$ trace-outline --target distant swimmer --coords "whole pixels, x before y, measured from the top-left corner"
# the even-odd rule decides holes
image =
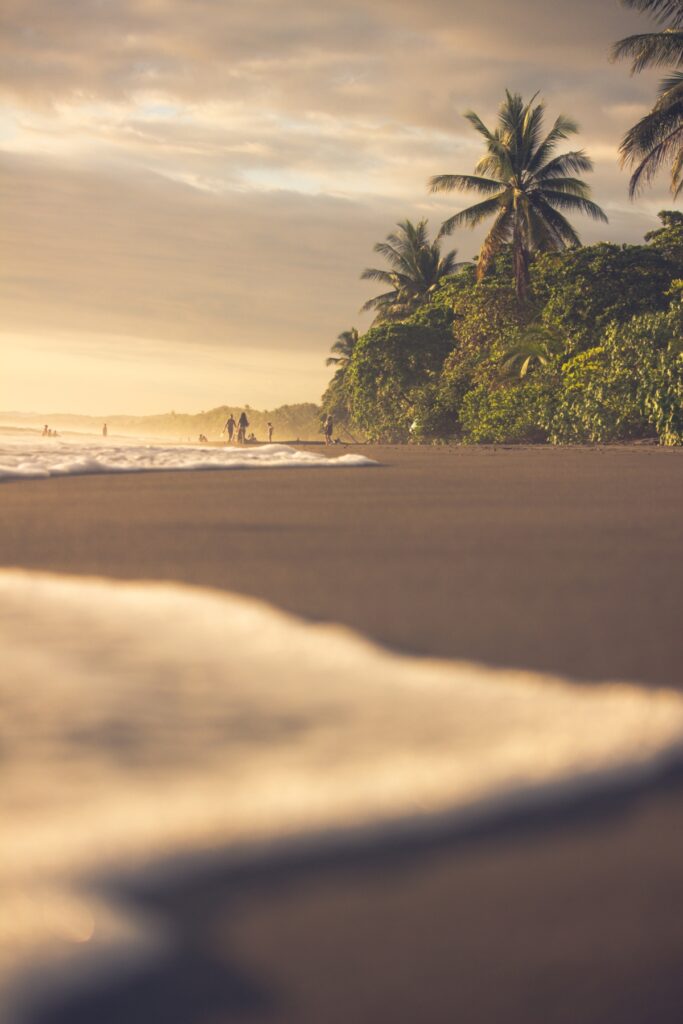
[[[332,440],[333,428],[333,419],[331,415],[328,415],[325,420],[323,430],[325,437],[325,443],[330,446],[333,442]]]
[[[273,426],[271,422],[267,422],[268,440],[269,443],[272,443],[273,437]]]
[[[102,432],[102,436],[106,438],[108,435],[108,428],[106,423],[103,424]]]
[[[236,422],[233,415],[231,414],[226,423],[224,429],[227,433],[228,437],[228,442],[232,443],[234,434],[235,432]]]
[[[246,440],[246,430],[249,425],[249,422],[245,412],[242,410],[238,422],[238,426],[237,439],[238,443],[244,444]]]

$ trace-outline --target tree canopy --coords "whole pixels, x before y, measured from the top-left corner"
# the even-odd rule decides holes
[[[638,121],[625,135],[620,148],[622,163],[632,169],[629,190],[632,198],[655,178],[664,165],[670,164],[671,189],[674,196],[678,196],[683,188],[683,71],[678,70],[683,64],[683,0],[622,0],[623,5],[651,14],[663,27],[660,31],[632,35],[617,42],[613,49],[613,59],[630,59],[632,74],[637,74],[649,68],[668,66],[673,70],[660,82],[658,97],[651,111]]]
[[[514,256],[511,245],[500,249],[485,278],[478,282],[474,266],[443,279],[428,301],[406,319],[376,324],[357,340],[347,364],[341,386],[328,389],[326,401],[340,403],[351,423],[369,439],[388,441],[458,440],[471,443],[588,442],[651,438],[666,444],[683,444],[683,303],[683,216],[674,210],[660,213],[661,227],[650,232],[642,245],[599,244],[538,255],[531,263],[528,301],[518,304],[513,273]]]
[[[601,208],[591,200],[589,186],[576,175],[593,170],[592,162],[583,149],[556,154],[559,143],[578,132],[578,124],[561,114],[547,133],[543,129],[545,105],[534,97],[526,104],[520,95],[507,92],[499,111],[497,126],[491,131],[475,112],[468,112],[465,117],[486,142],[486,149],[472,174],[443,174],[432,177],[429,184],[432,191],[473,191],[486,198],[448,218],[441,227],[441,234],[449,234],[459,226],[474,227],[490,217],[494,220],[480,251],[477,272],[480,279],[489,271],[493,258],[506,245],[512,246],[517,296],[526,300],[529,287],[529,262],[532,253],[563,249],[580,244],[579,236],[563,213],[583,213],[597,220],[608,220]]]
[[[408,316],[429,298],[443,278],[453,273],[463,265],[456,263],[457,252],[454,250],[442,255],[439,240],[429,241],[426,220],[421,220],[416,226],[408,220],[397,224],[397,230],[387,236],[386,241],[374,245],[374,251],[383,256],[389,265],[389,269],[366,268],[361,275],[362,279],[375,280],[389,286],[390,290],[368,300],[361,309],[376,311],[375,323],[391,320],[399,320]]]

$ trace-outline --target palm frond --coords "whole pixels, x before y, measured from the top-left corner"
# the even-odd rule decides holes
[[[676,71],[667,76],[660,81],[658,88],[660,96],[657,102],[657,107],[661,104],[667,105],[678,100],[683,89],[683,71]]]
[[[531,195],[537,192],[544,193],[548,189],[588,199],[591,192],[590,187],[582,179],[571,177],[557,177],[535,184],[533,188],[529,190]]]
[[[549,189],[543,189],[542,195],[544,200],[556,209],[564,209],[583,213],[592,219],[606,223],[608,222],[608,217],[599,205],[586,198]]]
[[[525,204],[523,221],[528,251],[537,251],[541,252],[562,250],[566,247],[567,241],[562,232],[558,231],[553,221],[546,217],[544,207],[532,200]]]
[[[529,174],[535,174],[544,166],[555,150],[559,142],[564,140],[572,134],[576,134],[579,130],[577,122],[561,114],[556,120],[552,128],[545,138],[538,146],[528,163],[527,170]]]
[[[366,301],[361,308],[361,311],[368,311],[381,308],[396,301],[397,297],[397,291],[391,291],[372,298]]]
[[[527,375],[534,361],[543,366],[547,366],[555,357],[562,355],[566,348],[566,344],[562,336],[555,330],[540,324],[530,324],[523,332],[517,343],[506,350],[502,357],[501,367],[504,376],[517,376],[522,379]]]
[[[362,280],[376,280],[384,283],[393,284],[394,276],[391,272],[377,268],[366,268],[360,275]]]
[[[683,0],[621,0],[624,6],[652,15],[655,20],[661,23],[669,23],[674,27],[683,27]]]
[[[478,115],[473,111],[467,111],[463,116],[468,120],[479,133],[483,135],[489,143],[494,142],[494,136],[486,126]]]
[[[520,170],[528,168],[541,143],[545,106],[542,102],[532,107],[533,99],[524,109],[523,117],[518,127],[519,139],[517,149]]]
[[[401,252],[393,245],[388,242],[374,244],[373,250],[378,254],[384,257],[391,266],[395,268],[401,267],[405,268],[406,264],[406,258],[405,254]]]
[[[577,247],[581,245],[581,241],[579,235],[567,219],[557,210],[551,206],[541,197],[536,197],[534,204],[536,209],[551,227],[557,237],[561,239],[562,245],[557,247]]]
[[[640,162],[633,173],[629,185],[629,194],[632,198],[637,195],[645,183],[651,182],[663,165],[670,160],[673,160],[675,170],[680,154],[683,150],[683,122],[653,146]],[[674,181],[675,195],[679,194],[680,190]]]
[[[439,237],[448,235],[457,227],[463,226],[474,227],[500,208],[502,202],[507,198],[509,193],[505,190],[492,197],[461,211],[444,221],[439,232]]]
[[[677,65],[683,63],[683,31],[676,29],[666,29],[662,32],[639,34],[627,37],[617,42],[612,49],[612,60],[628,59],[632,61],[631,74],[641,73],[645,68],[667,65]]]
[[[451,191],[477,191],[484,195],[488,195],[505,187],[505,183],[494,179],[476,175],[445,174],[433,176],[429,181],[430,192]]]
[[[593,162],[583,149],[562,154],[543,164],[537,165],[533,175],[537,182],[556,177],[563,177],[569,174],[592,172],[594,168]]]
[[[656,109],[648,113],[627,132],[622,142],[620,149],[622,165],[628,165],[644,158],[651,149],[666,139],[683,121],[683,97],[680,101],[666,105],[660,109]]]

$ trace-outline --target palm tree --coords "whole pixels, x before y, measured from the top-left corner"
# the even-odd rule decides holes
[[[563,115],[559,116],[548,134],[543,134],[544,103],[534,104],[536,95],[525,105],[520,95],[506,91],[506,98],[500,108],[497,126],[492,132],[473,111],[464,115],[486,141],[486,151],[478,163],[473,175],[451,174],[438,175],[430,179],[430,191],[474,191],[487,198],[446,219],[439,234],[445,235],[461,225],[474,227],[490,216],[496,218],[481,248],[477,265],[477,276],[480,280],[488,271],[496,254],[505,246],[512,245],[517,296],[522,302],[528,296],[530,255],[535,251],[559,250],[580,244],[579,236],[560,211],[580,212],[600,221],[608,220],[601,208],[590,199],[590,188],[575,174],[592,170],[592,162],[583,150],[554,155],[559,142],[578,131],[577,123]]]
[[[407,220],[397,225],[398,231],[388,235],[386,241],[375,245],[374,251],[384,256],[390,266],[389,270],[368,268],[361,273],[361,278],[380,281],[389,285],[391,290],[369,300],[363,305],[362,310],[377,310],[376,322],[403,319],[415,311],[421,303],[428,301],[441,279],[460,270],[465,264],[456,262],[457,251],[453,250],[442,256],[438,239],[430,243],[427,230],[427,220],[422,220],[416,226]]]
[[[502,370],[505,377],[518,377],[521,381],[525,377],[534,363],[543,366],[549,365],[553,359],[564,351],[565,346],[563,340],[557,331],[538,324],[532,324],[527,327],[517,343],[503,354],[502,361]]]
[[[332,354],[326,360],[326,366],[337,366],[335,371],[322,397],[322,410],[325,415],[331,414],[338,425],[347,424],[342,427],[349,433],[348,422],[351,417],[351,408],[348,395],[345,388],[347,371],[356,346],[359,340],[359,331],[354,327],[339,334],[331,349]]]
[[[631,128],[625,135],[620,148],[622,164],[634,168],[629,185],[629,193],[632,199],[645,184],[650,182],[665,163],[671,162],[671,192],[677,197],[683,189],[683,71],[675,70],[659,84],[659,96],[651,111]],[[647,68],[668,65],[679,68],[683,63],[683,0],[622,0],[623,5],[652,14],[663,27],[660,31],[627,37],[616,43],[613,49],[613,59],[632,59],[632,75]]]
[[[339,334],[336,341],[332,346],[331,351],[335,355],[330,355],[326,360],[326,366],[336,365],[338,367],[336,376],[340,371],[344,371],[349,362],[359,338],[359,332],[354,326],[352,328]]]

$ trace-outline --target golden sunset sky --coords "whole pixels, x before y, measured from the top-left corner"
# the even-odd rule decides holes
[[[357,310],[377,286],[358,280],[361,269],[377,262],[371,248],[398,220],[428,218],[434,232],[446,216],[469,203],[468,196],[428,195],[425,180],[434,173],[471,171],[480,150],[479,138],[460,116],[468,107],[493,122],[505,86],[528,97],[540,89],[551,119],[562,111],[579,119],[582,130],[572,147],[585,147],[597,165],[590,182],[611,223],[575,222],[584,240],[638,241],[654,224],[657,210],[671,205],[664,181],[633,205],[615,153],[624,130],[651,104],[658,75],[629,78],[628,66],[607,60],[612,41],[653,24],[623,9],[616,0],[422,0],[418,3],[298,0],[3,0],[0,29],[1,89],[0,135],[1,243],[0,409],[112,414],[208,409],[225,402],[271,408],[284,402],[317,401],[329,376],[324,357],[339,331],[369,323]],[[480,235],[461,231],[446,245],[467,259],[475,254]]]

